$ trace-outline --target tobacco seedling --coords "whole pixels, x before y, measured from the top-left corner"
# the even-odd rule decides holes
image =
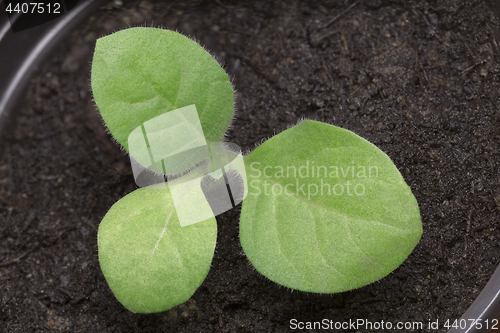
[[[336,293],[364,286],[386,276],[403,262],[417,244],[422,234],[422,226],[417,202],[397,169],[388,156],[372,144],[351,132],[334,126],[314,121],[306,120],[268,140],[243,159],[247,182],[240,220],[240,238],[242,246],[250,261],[259,272],[274,282],[293,289],[318,293]],[[233,116],[233,88],[225,72],[211,56],[195,42],[175,32],[152,28],[131,28],[114,33],[97,41],[92,67],[92,87],[94,99],[111,134],[126,151],[130,152],[128,140],[133,131],[159,116],[194,104],[207,142],[220,142]],[[174,197],[168,187],[157,184],[136,190],[113,205],[100,224],[98,234],[99,260],[104,276],[117,299],[132,312],[150,313],[167,310],[189,299],[208,274],[215,249],[217,230],[215,217],[211,217],[199,223],[182,226],[174,204]],[[214,171],[214,161],[197,160],[190,155],[189,164],[178,158],[174,164],[180,164],[181,179],[194,179],[196,174],[205,175]],[[192,209],[197,210],[197,202],[192,202]],[[168,135],[162,139],[168,144]]]

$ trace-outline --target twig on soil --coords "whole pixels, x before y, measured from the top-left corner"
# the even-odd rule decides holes
[[[92,189],[87,197],[87,200],[85,209],[87,213],[87,219],[91,219],[90,218],[92,214],[92,209],[95,202],[95,199],[96,195],[94,191]]]
[[[195,7],[198,6],[202,4],[204,0],[200,0],[191,4],[190,5],[191,7]]]
[[[86,217],[82,217],[82,220],[90,226],[91,226],[94,231],[97,231],[98,229],[98,227],[87,218]]]
[[[34,212],[33,210],[32,213],[31,211],[25,221],[24,225],[20,233],[21,234],[27,229],[34,220],[36,216],[35,210]]]
[[[19,241],[22,235],[35,219],[36,215],[35,211],[33,211],[29,213],[27,218],[26,219],[23,227],[20,231],[17,238],[16,243],[16,247],[19,243]]]
[[[273,84],[277,84],[278,80],[265,72],[263,70],[256,66],[251,63],[251,60],[246,57],[243,56],[238,54],[234,54],[244,65],[248,65],[251,68],[258,74],[262,76],[267,80]]]
[[[380,298],[374,297],[367,297],[369,298],[359,299],[351,299],[346,301],[346,303],[357,303],[361,305],[362,304],[370,303],[383,302],[384,300]]]
[[[236,33],[246,35],[253,37],[259,38],[268,42],[272,42],[272,41],[266,38],[253,33],[248,32],[239,30],[220,30],[217,32],[224,33]]]
[[[35,296],[34,296],[36,300],[37,300],[41,307],[45,309],[48,312],[51,310],[42,302]],[[46,296],[48,295],[43,295]]]
[[[336,16],[328,22],[319,28],[323,29],[331,25],[332,24],[342,16],[355,6],[361,1],[359,0],[352,4],[346,9],[338,15]]]
[[[55,131],[45,134],[41,135],[43,134],[36,135],[35,138],[38,140],[43,140],[51,138],[60,134],[64,131],[61,130],[55,130]]]
[[[416,60],[415,69],[417,72],[418,73],[420,69],[421,71],[422,72],[424,77],[428,84],[429,88],[431,88],[431,84],[428,77],[426,72],[419,60],[418,51],[416,51]]]
[[[495,35],[500,36],[500,34],[498,34],[491,28],[489,24],[486,24],[490,31],[492,36],[492,40],[495,51],[495,53],[497,56],[497,58],[500,54],[500,49],[496,39]]]
[[[479,65],[480,65],[486,62],[486,60],[482,60],[478,62],[468,68],[464,69],[461,73],[462,74],[464,74],[468,72],[473,69]]]
[[[32,252],[40,248],[40,245],[36,245],[31,249],[27,251],[18,257],[14,259],[3,262],[0,263],[0,267],[2,267],[17,263],[22,259],[29,255]],[[57,235],[48,240],[48,242],[44,242],[44,245],[47,246],[53,245],[56,241],[60,239],[62,235],[68,231],[75,229],[76,229],[76,226],[72,226],[67,228],[66,228],[61,232]]]
[[[82,295],[76,298],[73,297],[71,301],[68,303],[71,305],[78,303],[83,300],[89,297],[86,295]]]
[[[491,159],[489,155],[487,153],[483,153],[485,154],[478,155],[476,161],[476,162],[480,160],[480,159],[484,159],[489,162],[490,170],[492,175],[496,174],[495,173],[494,168],[494,164]]]
[[[346,54],[349,54],[349,48],[348,46],[346,37],[343,31],[341,31],[341,39],[343,43],[344,47],[346,51]]]
[[[57,287],[56,289],[60,291],[69,297],[71,300],[72,302],[75,299],[73,295],[68,291],[64,289],[61,287]]]
[[[0,267],[2,267],[7,266],[12,264],[17,263],[22,259],[28,255],[36,249],[36,247],[34,247],[26,252],[20,256],[14,259],[4,262],[0,263]]]
[[[322,40],[325,38],[337,33],[341,31],[338,30],[334,30],[334,31],[329,32],[317,38],[316,37],[315,43],[317,44]]]
[[[66,232],[71,230],[76,229],[76,226],[72,226],[67,228],[66,228],[61,232],[57,235],[49,239],[47,243],[46,242],[47,246],[48,246],[53,244],[62,237],[62,235],[66,233]]]
[[[334,79],[331,73],[331,69],[328,67],[327,66],[324,60],[322,62],[323,68],[324,68],[327,75],[330,80],[330,89],[333,90],[334,90]]]
[[[242,7],[242,5],[236,5],[230,6],[232,5],[227,5],[223,4],[221,0],[216,0],[217,3],[223,7],[229,9],[234,9]]]
[[[420,12],[414,9],[413,11],[417,16],[420,15],[421,15],[428,26],[431,30],[431,32],[432,36],[436,37],[438,40],[446,46],[450,46],[446,42],[441,39],[432,26],[425,15],[420,13]]]

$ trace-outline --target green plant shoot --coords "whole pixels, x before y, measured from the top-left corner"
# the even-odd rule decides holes
[[[420,240],[422,227],[418,203],[396,167],[387,155],[366,140],[347,130],[315,121],[306,120],[265,142],[244,158],[247,186],[240,219],[240,238],[242,246],[250,261],[259,272],[274,282],[293,289],[318,293],[337,293],[361,287],[382,278],[398,267],[408,256]],[[146,128],[154,128],[152,136],[166,150],[177,151],[176,142],[182,144],[197,132],[207,142],[221,142],[233,115],[233,88],[225,72],[213,58],[197,43],[175,32],[152,28],[130,28],[97,40],[92,67],[92,87],[95,101],[111,134],[129,153],[128,136],[141,138]],[[150,313],[167,310],[188,300],[207,276],[214,253],[217,231],[216,221],[213,217],[191,225],[181,226],[175,203],[175,188],[159,184],[134,191],[114,204],[100,224],[98,233],[99,261],[106,280],[118,300],[132,312]],[[189,191],[182,189],[184,197],[194,199],[204,177],[209,173],[219,175],[222,166],[211,160],[199,159],[191,151],[186,155],[178,154],[163,165],[163,170],[188,171],[192,166],[199,165],[174,181],[172,187],[189,181]],[[176,122],[170,128],[157,120],[168,112]],[[145,140],[141,153],[148,159],[154,148]],[[193,144],[194,140],[184,146],[198,149],[204,145]],[[216,187],[202,193],[215,193]],[[184,208],[190,211],[191,200]],[[227,183],[221,182],[220,187],[225,189]]]

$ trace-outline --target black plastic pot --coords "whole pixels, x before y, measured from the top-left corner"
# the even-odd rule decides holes
[[[55,45],[75,27],[106,1],[100,0],[79,1],[77,6],[58,18],[35,27],[16,32],[12,32],[11,23],[6,13],[4,1],[0,1],[0,96],[0,130],[2,130],[12,111],[22,105],[26,85],[34,68],[48,56]],[[2,152],[0,145],[0,153]]]
[[[12,111],[22,107],[24,100],[25,88],[33,70],[51,51],[56,44],[77,25],[107,1],[99,0],[79,1],[77,6],[61,17],[33,28],[13,33],[3,5],[0,5],[1,10],[0,19],[0,130],[6,130],[5,125],[8,119],[15,115]],[[463,332],[471,333],[488,332],[489,330],[483,323],[500,318],[500,267],[498,267],[481,293],[457,323],[459,327],[461,323],[464,328],[454,328],[448,331],[454,333]],[[500,17],[500,0],[490,0],[486,1]],[[477,325],[471,325],[471,320],[477,320]],[[2,153],[0,145],[0,154]]]

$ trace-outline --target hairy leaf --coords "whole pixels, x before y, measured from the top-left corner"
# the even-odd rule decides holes
[[[138,27],[126,29],[98,39],[92,63],[91,83],[94,99],[109,130],[115,139],[128,151],[128,137],[131,132],[146,121],[173,110],[195,104],[204,134],[207,142],[220,142],[232,119],[234,110],[233,89],[226,73],[207,51],[191,39],[173,31],[154,28]]]
[[[422,227],[418,204],[410,189],[389,157],[371,143],[351,132],[334,126],[313,121],[302,122],[265,142],[245,158],[249,188],[248,194],[243,203],[240,225],[240,237],[242,246],[249,259],[258,271],[273,281],[287,287],[304,291],[322,293],[335,293],[361,287],[384,277],[400,265],[412,251],[421,237]]]
[[[106,280],[117,299],[131,312],[148,313],[165,311],[188,300],[204,280],[210,268],[216,243],[217,227],[215,218],[184,227],[180,226],[169,189],[140,188],[126,196],[113,205],[100,224],[98,234],[99,262]]]

